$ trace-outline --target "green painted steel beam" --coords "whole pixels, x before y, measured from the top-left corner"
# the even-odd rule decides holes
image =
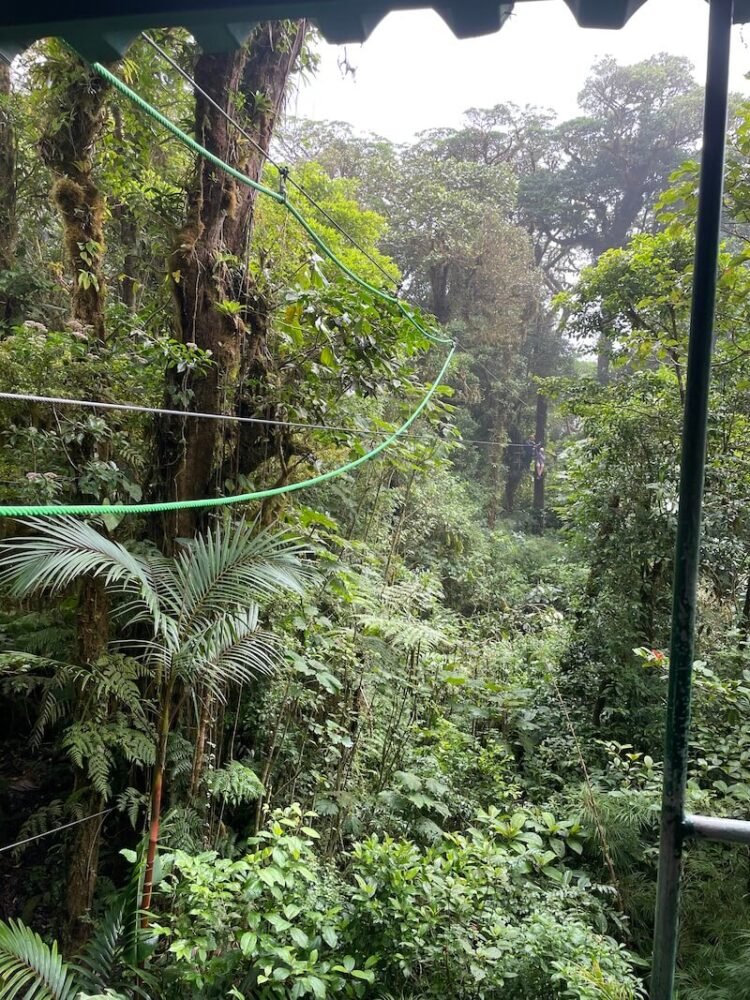
[[[728,81],[733,0],[710,0],[707,72],[704,103],[703,136],[687,372],[682,435],[679,502],[675,559],[660,844],[650,1000],[673,1000],[678,937],[680,887],[685,839],[689,830],[685,810],[698,578],[706,455],[709,394],[720,239],[728,97]],[[699,832],[702,823],[694,821],[693,832]]]
[[[707,816],[692,814],[687,814],[684,819],[683,826],[684,836],[713,841],[729,843],[750,844],[750,821]]]
[[[220,0],[215,5],[209,0],[119,0],[115,12],[99,0],[82,0],[64,5],[57,0],[21,0],[0,5],[0,56],[8,59],[42,37],[61,37],[91,61],[111,62],[122,56],[132,40],[144,29],[180,26],[190,31],[206,51],[228,50],[242,44],[253,24],[265,19],[305,17],[315,22],[328,41],[336,43],[363,41],[390,11],[430,7],[436,10],[458,37],[464,38],[498,31],[515,7],[513,0],[398,0]],[[637,10],[650,0],[557,0],[566,3],[581,27],[620,29]],[[735,21],[750,21],[750,0],[736,0]],[[533,0],[515,0],[521,6]]]

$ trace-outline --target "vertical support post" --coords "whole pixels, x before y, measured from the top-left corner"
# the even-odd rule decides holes
[[[728,94],[728,73],[733,0],[710,0],[708,59],[704,109],[703,140],[684,417],[683,422],[680,487],[673,594],[672,623],[659,863],[653,960],[650,1000],[673,1000],[677,944],[679,895],[685,825],[685,800],[698,573],[707,430],[708,403],[720,232]]]

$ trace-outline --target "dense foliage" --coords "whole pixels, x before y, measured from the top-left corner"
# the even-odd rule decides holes
[[[210,512],[0,521],[0,705],[6,722],[0,784],[0,998],[190,997],[517,1000],[635,1000],[646,995],[651,942],[679,444],[691,282],[700,93],[686,62],[663,54],[632,67],[597,62],[580,96],[581,116],[561,123],[546,108],[474,108],[460,127],[431,131],[400,147],[342,124],[284,119],[284,98],[296,74],[315,72],[315,40],[301,22],[258,25],[238,52],[202,55],[181,31],[158,32],[158,40],[244,128],[240,134],[141,39],[114,70],[237,170],[276,189],[283,181],[265,153],[290,163],[289,196],[343,263],[374,285],[399,290],[426,324],[456,339],[455,359],[420,420],[379,458],[314,488]],[[408,418],[442,368],[446,350],[423,336],[396,306],[351,283],[284,210],[178,145],[61,46],[49,41],[0,74],[0,391],[184,411],[158,414],[2,399],[1,497],[7,503],[125,503],[214,497],[294,484],[359,457]],[[742,817],[750,799],[750,466],[748,462],[750,109],[739,104],[733,123],[712,396],[690,797],[697,810]],[[682,1000],[748,997],[747,855],[737,848],[701,845],[688,851],[679,976]]]

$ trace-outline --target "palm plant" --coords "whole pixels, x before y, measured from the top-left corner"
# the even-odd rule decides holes
[[[19,996],[31,1000],[81,1000],[105,993],[110,1000],[124,1000],[123,995],[112,990],[112,983],[123,980],[147,982],[148,976],[135,966],[139,959],[140,944],[137,921],[138,871],[136,867],[125,889],[114,898],[85,948],[73,964],[64,960],[55,941],[50,945],[20,920],[0,921],[0,1000],[14,1000]],[[149,995],[139,986],[133,991],[142,996]]]
[[[36,534],[9,540],[0,547],[0,582],[17,598],[36,593],[57,594],[76,581],[97,576],[120,601],[115,605],[120,620],[128,627],[148,628],[149,638],[130,642],[131,654],[147,666],[156,690],[157,715],[155,760],[151,790],[149,840],[145,869],[142,908],[146,912],[151,904],[154,863],[158,845],[168,739],[178,708],[201,690],[222,699],[228,684],[245,682],[273,671],[280,657],[276,636],[260,627],[261,604],[285,592],[301,594],[312,575],[308,549],[286,535],[256,529],[250,522],[220,526],[184,544],[173,559],[151,549],[137,554],[99,532],[92,524],[67,517],[50,521],[35,518],[29,522]]]
[[[0,920],[0,999],[7,1000],[20,996],[34,997],[38,1000],[73,1000],[81,988],[72,969],[65,963],[54,942],[51,948],[33,931],[22,923],[11,920],[8,924]]]

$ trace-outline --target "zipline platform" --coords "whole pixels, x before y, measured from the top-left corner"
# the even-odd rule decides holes
[[[241,46],[258,21],[280,18],[306,18],[314,22],[329,43],[363,42],[386,15],[392,11],[433,8],[460,39],[497,32],[518,5],[535,1],[529,0],[502,3],[497,0],[465,0],[461,3],[421,3],[416,0],[222,0],[216,5],[207,0],[121,0],[115,5],[105,5],[99,0],[79,0],[68,5],[46,0],[5,3],[0,10],[0,57],[9,60],[42,37],[60,37],[91,61],[110,62],[120,58],[141,30],[152,28],[183,27],[190,32],[204,51],[223,51]],[[564,0],[581,27],[620,29],[647,0]],[[734,19],[737,24],[750,20],[750,0],[735,0]]]

